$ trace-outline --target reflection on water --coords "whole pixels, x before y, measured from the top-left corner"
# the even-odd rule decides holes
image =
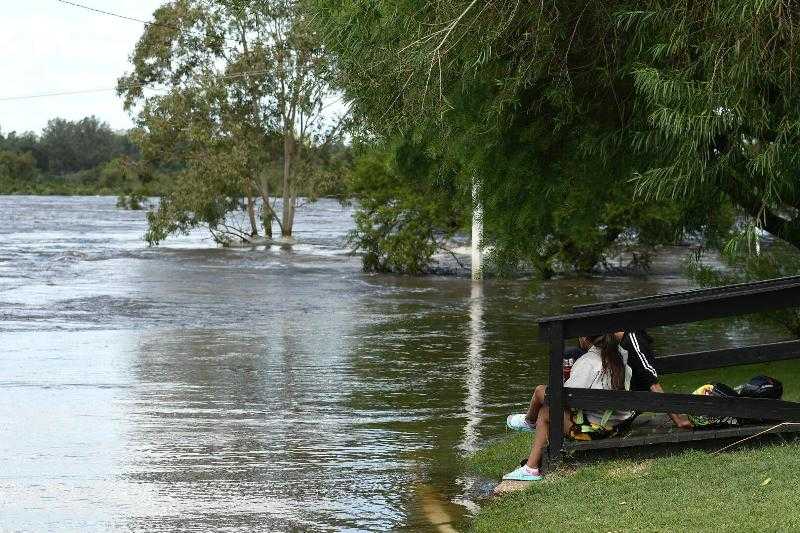
[[[0,529],[21,530],[312,530],[461,529],[476,507],[459,457],[502,432],[506,412],[523,408],[533,385],[545,379],[546,348],[536,342],[535,318],[580,303],[683,289],[686,282],[665,267],[649,278],[587,278],[532,285],[524,281],[474,284],[469,280],[435,277],[421,279],[362,274],[357,258],[348,256],[343,237],[351,226],[350,211],[328,200],[298,213],[298,245],[292,248],[218,249],[200,232],[149,250],[143,245],[144,214],[114,209],[114,198],[0,197],[0,212],[8,222],[0,228],[0,511]],[[666,328],[657,335],[663,351],[738,344],[762,335],[735,321],[719,321],[711,324]]]
[[[466,423],[464,431],[464,439],[460,448],[465,452],[470,454],[478,449],[478,428],[482,417],[481,404],[482,363],[481,361],[484,342],[483,319],[483,283],[479,281],[472,281],[469,306],[469,344],[465,367],[466,395],[464,403],[464,411],[466,418]]]

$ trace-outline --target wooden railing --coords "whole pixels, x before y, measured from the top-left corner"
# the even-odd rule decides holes
[[[774,310],[800,306],[800,276],[766,281],[687,291],[606,303],[576,306],[571,314],[545,318],[538,320],[540,338],[549,344],[550,364],[547,396],[551,411],[548,453],[551,462],[559,462],[563,446],[563,417],[555,415],[568,407],[602,410],[608,409],[631,410],[661,413],[679,413],[796,422],[800,422],[800,403],[776,400],[741,398],[728,399],[688,394],[659,393],[636,391],[614,391],[564,388],[563,383],[563,356],[565,339],[622,331],[628,331]],[[800,358],[800,340],[735,348],[673,355],[655,358],[656,369],[664,374],[788,359]]]

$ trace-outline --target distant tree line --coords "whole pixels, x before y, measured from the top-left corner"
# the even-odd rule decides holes
[[[156,143],[140,129],[128,131],[116,131],[93,115],[77,121],[56,118],[49,121],[41,133],[12,131],[6,134],[0,131],[0,194],[107,194],[120,196],[120,206],[138,205],[145,196],[159,196],[189,202],[193,196],[182,194],[183,180],[193,160],[187,154],[190,147],[179,139],[166,140]],[[309,179],[297,185],[294,194],[306,197],[318,195],[346,196],[343,174],[350,167],[351,148],[337,140],[320,146],[306,146],[302,159],[298,161],[296,173],[313,176],[313,182]],[[283,152],[283,140],[273,135],[260,146],[249,146],[247,157],[274,161],[262,166],[256,176],[265,191],[278,192],[284,170],[279,155]],[[226,190],[227,200],[216,197],[211,202],[227,201],[234,205],[247,196],[247,188],[234,181]],[[221,163],[207,179],[225,178],[238,168]],[[215,163],[208,152],[197,154],[197,160],[209,165]],[[217,157],[237,157],[242,150],[223,151]],[[149,159],[142,157],[140,146],[151,151]]]
[[[139,161],[139,151],[127,132],[117,132],[96,117],[91,116],[77,121],[71,121],[61,118],[51,119],[40,135],[32,132],[0,134],[0,193],[52,193],[67,194],[82,193],[87,194],[137,192],[154,192],[158,188],[149,187],[154,177]]]

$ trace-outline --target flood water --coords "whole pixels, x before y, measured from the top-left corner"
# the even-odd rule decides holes
[[[439,277],[412,278],[361,273],[359,259],[348,255],[344,239],[352,225],[350,209],[326,199],[297,213],[296,244],[290,248],[220,249],[201,231],[149,249],[142,240],[145,213],[116,209],[111,197],[0,197],[0,484],[0,530],[49,531],[135,531],[436,530],[435,522],[447,522],[460,531],[475,511],[480,484],[463,472],[460,457],[503,432],[505,414],[524,407],[534,385],[546,379],[545,347],[536,342],[535,318],[581,303],[684,289],[687,282],[667,269],[647,277],[600,277],[533,284],[527,281],[472,283],[468,279]],[[734,344],[757,334],[742,325],[720,322],[702,329],[676,329],[660,338],[663,350]]]

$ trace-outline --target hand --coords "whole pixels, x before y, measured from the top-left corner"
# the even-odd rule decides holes
[[[693,424],[687,418],[681,417],[677,417],[677,420],[675,420],[676,426],[681,429],[693,429]]]

